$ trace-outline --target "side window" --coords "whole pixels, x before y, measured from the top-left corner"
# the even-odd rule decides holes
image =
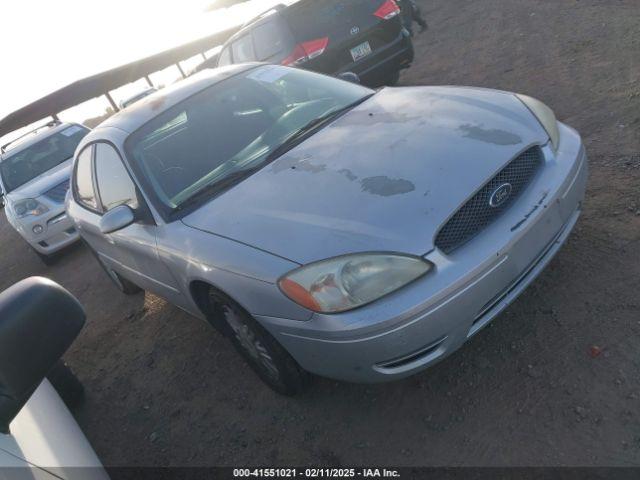
[[[125,204],[134,209],[138,207],[135,185],[124,166],[118,153],[113,147],[105,143],[98,143],[96,146],[96,155],[95,157],[97,184],[100,197],[104,211],[106,212],[118,206]]]
[[[93,147],[89,147],[84,149],[78,158],[76,168],[73,188],[78,202],[88,208],[96,210],[98,207],[93,185],[93,180],[92,157]]]
[[[253,47],[253,43],[252,36],[249,34],[233,42],[232,46],[233,52],[234,63],[239,63],[255,61],[255,53]]]
[[[218,66],[224,66],[232,64],[231,59],[231,54],[230,47],[225,47],[220,54],[218,62]]]
[[[255,42],[255,47],[258,60],[263,61],[268,59],[282,52],[284,45],[284,39],[276,21],[270,21],[255,28],[253,34]]]

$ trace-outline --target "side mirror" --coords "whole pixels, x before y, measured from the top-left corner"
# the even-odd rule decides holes
[[[356,73],[352,72],[345,72],[338,75],[338,78],[342,80],[357,84],[361,84],[361,82],[360,78]]]
[[[77,337],[85,322],[85,316],[82,306],[71,294],[53,281],[43,278],[34,277],[19,282],[0,294],[0,433],[8,433],[10,424],[27,402],[35,390]]]
[[[135,219],[135,215],[132,209],[126,205],[121,205],[116,207],[104,214],[100,221],[100,229],[103,234],[109,234],[122,229],[134,223]]]

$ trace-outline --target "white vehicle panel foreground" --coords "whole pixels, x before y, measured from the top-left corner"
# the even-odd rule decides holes
[[[0,435],[0,451],[60,477],[67,479],[107,479],[108,477],[94,451],[77,423],[50,383],[45,379],[11,424],[11,435]],[[11,466],[4,463],[4,458],[0,456],[0,467]]]
[[[70,379],[77,381],[70,370],[64,378],[58,364],[85,324],[85,315],[81,305],[71,294],[50,280],[36,277],[21,281],[0,294],[0,479],[60,478],[65,479],[108,479],[107,475],[91,446],[60,396],[73,406]]]

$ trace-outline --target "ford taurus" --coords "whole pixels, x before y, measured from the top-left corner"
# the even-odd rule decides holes
[[[316,73],[280,66],[245,64],[208,71],[152,95],[106,121],[83,139],[77,150],[67,208],[78,229],[110,277],[125,294],[148,289],[211,324],[225,334],[262,379],[279,393],[294,394],[304,386],[309,373],[354,382],[377,382],[406,377],[443,359],[496,317],[542,271],[568,237],[581,211],[587,175],[587,160],[580,137],[573,129],[557,121],[551,109],[531,97],[486,89],[455,87],[414,87],[374,90]]]

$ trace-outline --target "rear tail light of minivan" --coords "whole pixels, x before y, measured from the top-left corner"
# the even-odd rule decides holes
[[[290,55],[283,60],[281,64],[288,66],[296,66],[304,63],[323,54],[325,51],[329,43],[329,38],[327,37],[317,39],[305,42],[296,46]]]
[[[395,0],[386,0],[383,4],[374,14],[376,16],[384,20],[388,20],[400,14],[400,9]]]

